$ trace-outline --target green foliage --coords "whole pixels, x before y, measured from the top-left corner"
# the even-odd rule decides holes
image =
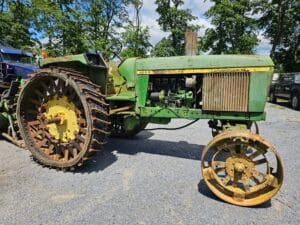
[[[172,45],[172,41],[168,38],[163,38],[162,40],[158,42],[152,50],[151,53],[152,56],[162,57],[175,56],[176,54],[176,52]]]
[[[156,11],[158,12],[160,16],[158,20],[157,20],[163,31],[172,33],[168,38],[170,41],[172,46],[169,45],[169,41],[163,40],[162,39],[162,43],[157,43],[160,45],[155,47],[158,51],[160,49],[164,51],[166,50],[165,48],[169,46],[173,48],[168,49],[172,55],[184,55],[184,33],[187,31],[197,31],[199,28],[199,26],[190,24],[197,18],[191,14],[191,10],[187,9],[181,9],[180,7],[184,4],[184,0],[156,0],[157,7]],[[157,54],[161,55],[159,52],[154,50],[152,54]]]
[[[88,39],[89,45],[91,49],[95,49],[101,52],[106,59],[110,58],[114,52],[119,52],[120,35],[118,31],[128,20],[128,15],[126,7],[128,1],[124,0],[88,0],[86,4],[87,10],[86,14],[87,20],[87,27]]]
[[[42,39],[46,42],[43,47],[47,50],[50,56],[56,56],[70,54],[75,54],[83,52],[87,50],[86,39],[84,32],[84,15],[81,10],[81,5],[85,1],[62,1],[40,0],[33,0],[33,6],[34,12],[36,16],[35,23],[35,27],[38,32],[42,34]]]
[[[124,48],[120,55],[124,57],[146,57],[149,52],[154,56],[171,56],[184,54],[184,32],[189,31],[198,31],[199,26],[193,24],[195,18],[189,9],[183,9],[184,0],[155,0],[156,10],[159,14],[158,23],[163,31],[170,35],[160,41],[151,50],[149,28],[144,26],[140,18],[140,12],[143,4],[143,0],[4,0],[0,0],[0,40],[20,49],[29,49],[35,54],[40,54],[41,49],[46,49],[51,57],[69,54],[75,54],[93,50],[101,52],[107,60],[120,51],[122,42]],[[215,4],[206,12],[206,16],[211,20],[213,27],[206,30],[205,35],[199,42],[199,49],[215,54],[232,53],[252,54],[258,43],[257,32],[262,32],[266,39],[270,40],[272,47],[270,54],[279,69],[287,72],[294,71],[300,71],[300,4],[299,0],[211,0]],[[133,6],[135,15],[133,20],[128,19],[128,6]]]
[[[279,68],[287,72],[300,71],[300,2],[296,0],[282,1],[284,0],[272,0],[271,2],[266,0],[257,1],[256,12],[262,13],[262,17],[258,21],[261,28],[265,30],[264,36],[269,39],[272,46],[271,50],[270,55],[273,59]]]
[[[215,54],[229,53],[232,54],[240,53],[245,54],[249,54],[253,53],[253,49],[258,43],[256,32],[257,31],[256,20],[251,15],[253,8],[253,1],[243,0],[212,0],[215,4],[206,12],[206,16],[210,17],[212,23],[214,27],[206,30],[205,35],[203,39],[203,44],[205,49],[210,51],[210,53]]]
[[[148,27],[144,28],[140,27],[138,31],[136,27],[131,24],[126,27],[126,30],[122,35],[123,42],[125,43],[124,47],[127,47],[122,51],[121,56],[125,58],[134,57],[146,57],[147,54],[151,45],[149,41],[150,36]]]
[[[27,0],[2,0],[0,3],[0,39],[8,44],[21,49],[29,49],[34,44],[32,38],[33,33],[30,30],[32,18],[31,1]]]
[[[135,21],[129,21],[128,25],[125,29],[125,33],[122,33],[122,37],[125,49],[122,51],[121,55],[123,58],[136,57],[146,57],[147,53],[148,53],[151,46],[150,42],[149,41],[150,36],[148,27],[143,28],[140,23],[140,11],[142,7],[143,3],[143,1],[139,0],[129,0],[128,4],[129,3],[134,6],[135,14]]]

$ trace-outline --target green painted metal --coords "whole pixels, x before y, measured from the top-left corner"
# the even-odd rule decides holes
[[[205,112],[201,110],[197,109],[185,108],[184,107],[180,108],[174,108],[168,107],[164,108],[160,107],[141,107],[139,113],[141,117],[165,118],[175,118],[198,119],[212,119],[223,120],[252,121],[256,121],[265,120],[266,116],[264,112]]]
[[[250,78],[249,99],[249,112],[261,112],[264,110],[267,99],[270,86],[272,79],[273,73],[269,72],[252,72]]]
[[[6,112],[2,112],[1,114],[0,112],[0,129],[2,130],[8,127],[9,124],[8,115]]]
[[[108,96],[105,98],[109,101],[134,101],[135,103],[136,99],[136,95],[134,91],[126,91],[121,92],[121,93]]]
[[[272,68],[274,65],[270,57],[264,56],[242,55],[212,55],[186,56],[155,58],[144,58],[146,59],[134,58],[128,59],[122,62],[118,67],[115,63],[105,64],[96,66],[92,63],[87,54],[77,55],[45,59],[40,62],[40,67],[55,66],[69,67],[82,72],[88,76],[96,83],[104,87],[104,93],[106,93],[108,102],[117,105],[122,102],[130,102],[134,105],[133,110],[126,113],[130,114],[134,114],[150,121],[150,118],[158,122],[165,122],[167,118],[213,119],[228,120],[246,120],[256,121],[265,119],[264,109],[268,92],[268,88],[271,82],[272,76],[272,69],[261,73],[261,68]],[[148,91],[149,73],[141,74],[141,71],[181,70],[214,69],[226,69],[227,67],[230,72],[230,68],[243,68],[252,70],[250,77],[249,98],[248,112],[244,113],[230,112],[203,112],[202,110],[183,107],[177,108],[166,107],[162,105],[155,107],[150,107],[147,102],[148,97]],[[196,76],[204,76],[201,73]]]
[[[146,98],[148,91],[147,92],[149,77],[148,75],[139,75],[137,79],[136,91],[137,97],[137,105],[136,110],[141,107],[144,107],[146,103]]]
[[[42,68],[53,66],[57,67],[68,68],[78,71],[87,76],[91,78],[92,81],[102,87],[102,93],[107,93],[106,87],[107,83],[108,66],[100,54],[85,53],[87,54],[69,55],[61,57],[41,59],[39,62],[39,66]]]
[[[136,79],[136,65],[137,59],[135,58],[131,58],[126,60],[119,65],[119,71],[120,75],[124,77],[127,82],[127,87],[130,88],[135,87]]]
[[[88,65],[89,63],[85,54],[80,54],[76,55],[69,55],[61,57],[49,58],[47,58],[39,60],[39,66],[42,68],[50,65],[54,65],[66,63],[77,63],[85,65]]]
[[[262,67],[269,66],[273,67],[274,65],[270,57],[265,56],[249,55],[200,55],[196,56],[188,56],[166,57],[152,58],[138,59],[136,63],[136,70],[151,70],[186,69],[220,68],[249,67]]]

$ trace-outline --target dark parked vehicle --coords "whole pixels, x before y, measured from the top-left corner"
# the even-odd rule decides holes
[[[38,67],[37,66],[33,64],[33,57],[32,53],[18,49],[16,49],[0,41],[0,82],[3,83],[9,83],[16,79],[26,79],[28,74],[29,74],[38,69]]]
[[[300,72],[296,72],[294,73],[289,73],[281,74],[278,80],[272,83],[270,90],[269,101],[276,104],[277,98],[284,99],[290,101],[291,105],[293,109],[300,110]]]

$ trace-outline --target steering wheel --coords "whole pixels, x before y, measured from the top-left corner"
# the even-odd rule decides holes
[[[122,51],[123,45],[121,42],[122,41],[115,41],[117,42],[109,46],[108,51],[112,53],[113,55],[108,59],[113,60],[115,57],[119,58],[122,62],[122,59],[120,55],[121,51]]]

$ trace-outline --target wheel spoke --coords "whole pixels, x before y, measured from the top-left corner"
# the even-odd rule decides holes
[[[255,176],[251,176],[250,178],[256,185],[260,184],[260,182]]]
[[[211,163],[213,168],[221,167],[224,168],[226,167],[226,162],[220,161],[212,161]]]
[[[225,168],[219,168],[221,167],[215,169],[215,173],[218,174],[220,172],[225,172]]]
[[[76,138],[79,142],[84,143],[85,142],[85,138],[78,134],[77,133]]]
[[[76,158],[78,154],[78,152],[77,148],[73,148],[72,154],[74,158]]]
[[[37,144],[41,147],[46,147],[48,141],[49,140],[45,138],[40,142]]]
[[[266,174],[263,173],[256,170],[254,170],[252,171],[253,175],[260,177],[262,177],[262,179],[265,179],[266,175]]]
[[[249,182],[247,178],[244,178],[243,177],[242,182],[244,189],[246,192],[249,191]]]
[[[67,161],[68,161],[69,157],[69,149],[65,149],[64,152],[64,160]]]
[[[258,150],[255,151],[255,152],[248,156],[251,160],[252,160],[260,155],[264,154],[260,151]]]
[[[240,174],[236,172],[234,172],[234,175],[232,185],[233,187],[237,187],[238,182],[239,180]]]
[[[39,120],[35,120],[33,121],[29,121],[28,124],[30,127],[36,127],[34,126],[40,125],[40,121]]]
[[[231,182],[231,176],[230,175],[226,175],[224,179],[222,181],[225,186],[229,183],[230,180]]]
[[[266,158],[262,158],[262,159],[255,161],[254,162],[255,165],[260,165],[266,163],[267,163],[267,159]]]

